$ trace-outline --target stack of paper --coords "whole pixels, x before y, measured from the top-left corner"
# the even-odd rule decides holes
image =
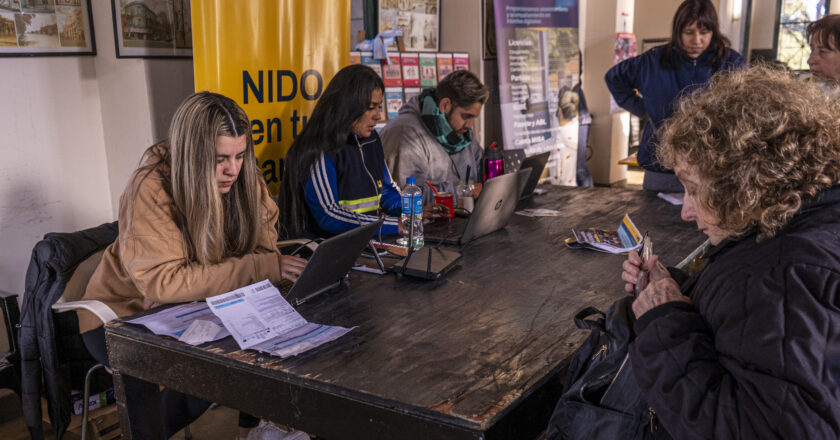
[[[128,321],[130,323],[143,325],[156,334],[170,336],[192,345],[220,339],[232,335],[241,349],[253,349],[283,357],[293,356],[340,337],[356,327],[348,328],[306,322],[268,279],[224,294],[207,298],[206,302],[197,302],[181,305]]]
[[[342,336],[354,328],[348,328],[311,323],[305,320],[283,297],[270,281],[266,280],[237,290],[216,296],[207,298],[207,303],[211,309],[221,320],[242,349],[254,349],[283,357],[289,357],[318,346]]]

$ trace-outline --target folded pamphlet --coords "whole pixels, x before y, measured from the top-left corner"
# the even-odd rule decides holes
[[[626,213],[616,231],[603,230],[594,228],[578,229],[572,229],[573,236],[565,240],[565,244],[571,248],[586,248],[614,254],[625,254],[632,250],[637,250],[641,247],[642,239],[642,235],[630,218]]]

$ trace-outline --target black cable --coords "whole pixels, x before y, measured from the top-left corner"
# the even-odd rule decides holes
[[[319,239],[311,239],[301,244],[290,253],[289,255],[294,255],[304,247],[313,242],[318,242]]]

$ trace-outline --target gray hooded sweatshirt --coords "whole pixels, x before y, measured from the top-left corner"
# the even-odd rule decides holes
[[[424,205],[433,202],[433,192],[424,182],[429,181],[441,192],[450,192],[454,194],[458,181],[463,181],[466,177],[467,165],[471,168],[470,181],[481,182],[483,174],[481,168],[483,149],[473,137],[469,145],[457,153],[449,155],[424,124],[421,118],[419,96],[415,96],[400,108],[398,116],[392,120],[379,132],[385,155],[386,162],[394,180],[401,187],[405,185],[406,178],[415,177],[418,185],[422,188]]]

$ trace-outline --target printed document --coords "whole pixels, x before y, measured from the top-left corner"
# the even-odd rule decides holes
[[[234,338],[241,349],[253,349],[283,357],[293,356],[342,336],[354,328],[348,328],[310,323],[297,313],[270,281],[266,280],[220,295],[207,298],[207,303],[214,314],[218,317]]]
[[[221,320],[210,310],[205,302],[194,302],[165,309],[158,312],[128,321],[130,323],[143,325],[156,334],[180,339],[195,320],[209,321],[221,328],[215,335],[205,341],[194,342],[198,339],[191,338],[185,342],[195,345],[208,341],[219,340],[231,334],[223,326]]]

